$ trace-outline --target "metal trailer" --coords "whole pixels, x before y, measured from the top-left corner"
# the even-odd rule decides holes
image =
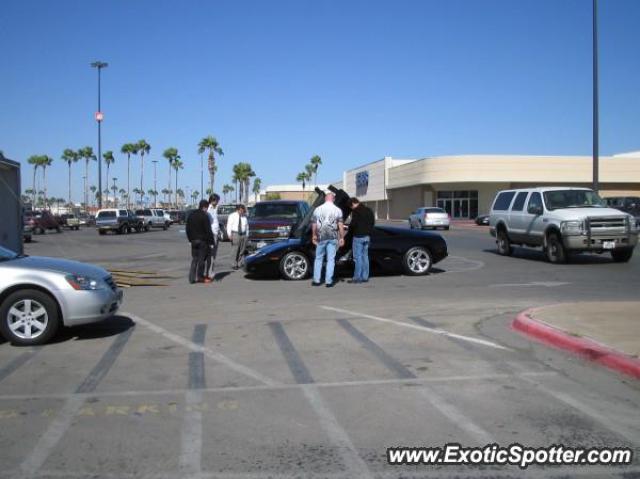
[[[7,159],[0,151],[0,245],[21,254],[23,253],[23,244],[22,231],[23,227],[21,194],[20,163]]]

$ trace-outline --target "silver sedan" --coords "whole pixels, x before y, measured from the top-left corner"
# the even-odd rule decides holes
[[[55,334],[59,327],[85,324],[100,321],[114,315],[122,303],[123,293],[114,283],[109,272],[100,267],[75,261],[52,258],[20,255],[0,246],[0,334],[16,345],[33,345],[45,343]]]

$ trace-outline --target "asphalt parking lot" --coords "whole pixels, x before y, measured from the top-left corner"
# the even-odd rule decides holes
[[[232,271],[228,242],[220,247],[215,284],[187,284],[189,249],[180,225],[164,231],[118,236],[100,236],[92,229],[37,236],[26,248],[26,254],[64,257],[97,263],[108,268],[156,272],[166,276],[166,286],[128,288],[121,313],[108,322],[63,331],[52,344],[36,348],[19,348],[0,342],[0,477],[210,478],[273,477],[440,477],[640,477],[640,385],[635,381],[531,342],[510,329],[509,324],[518,311],[534,306],[568,301],[638,300],[640,253],[627,264],[615,264],[606,256],[581,255],[568,265],[548,265],[541,253],[521,250],[508,259],[495,254],[493,241],[484,227],[461,226],[444,233],[451,254],[426,277],[378,276],[365,286],[341,283],[333,289],[311,288],[310,283],[248,278],[241,271]],[[585,466],[536,466],[523,471],[514,466],[391,466],[385,461],[388,446],[441,446],[452,441],[465,446],[520,443],[529,446],[563,445],[578,447],[628,446],[634,449],[634,463],[627,467]]]

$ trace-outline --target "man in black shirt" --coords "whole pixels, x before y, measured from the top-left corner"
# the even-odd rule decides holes
[[[353,279],[348,282],[355,284],[368,282],[369,278],[369,257],[368,252],[370,241],[370,237],[373,233],[375,218],[371,209],[361,203],[356,197],[350,199],[349,205],[352,210],[351,217],[351,222],[349,226],[349,232],[353,238],[352,249],[355,266]]]
[[[199,208],[191,213],[188,218],[186,225],[186,234],[188,239],[191,244],[191,251],[192,259],[189,274],[189,282],[192,284],[197,282],[202,283],[209,283],[212,281],[204,276],[204,270],[207,257],[210,249],[210,245],[214,244],[214,239],[211,227],[210,219],[207,211],[209,204],[207,200],[201,200],[199,204]]]

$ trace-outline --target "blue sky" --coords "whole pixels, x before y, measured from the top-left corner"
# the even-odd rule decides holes
[[[96,73],[88,64],[98,58],[111,64],[103,73],[103,149],[118,151],[123,143],[144,138],[153,146],[145,167],[146,188],[152,187],[151,159],[158,159],[158,190],[166,184],[168,168],[160,153],[170,145],[178,148],[186,165],[180,184],[200,189],[198,140],[209,133],[216,136],[224,149],[215,189],[230,181],[232,163],[249,161],[264,183],[292,183],[312,155],[322,156],[319,181],[337,180],[344,169],[386,156],[409,157],[468,153],[591,154],[591,0],[239,1],[183,1],[3,0],[0,47],[3,68],[0,77],[0,147],[8,157],[24,162],[30,154],[49,154],[58,163],[48,171],[50,195],[66,196],[66,166],[58,158],[65,147],[97,146],[97,128],[92,116],[96,108]],[[640,2],[636,0],[600,0],[601,67],[601,153],[607,154],[640,149]],[[118,153],[114,170],[120,185],[124,184],[126,159]],[[74,196],[79,200],[83,167],[74,168]],[[132,185],[139,181],[139,159],[132,162]],[[24,168],[25,187],[30,187],[31,168]]]

